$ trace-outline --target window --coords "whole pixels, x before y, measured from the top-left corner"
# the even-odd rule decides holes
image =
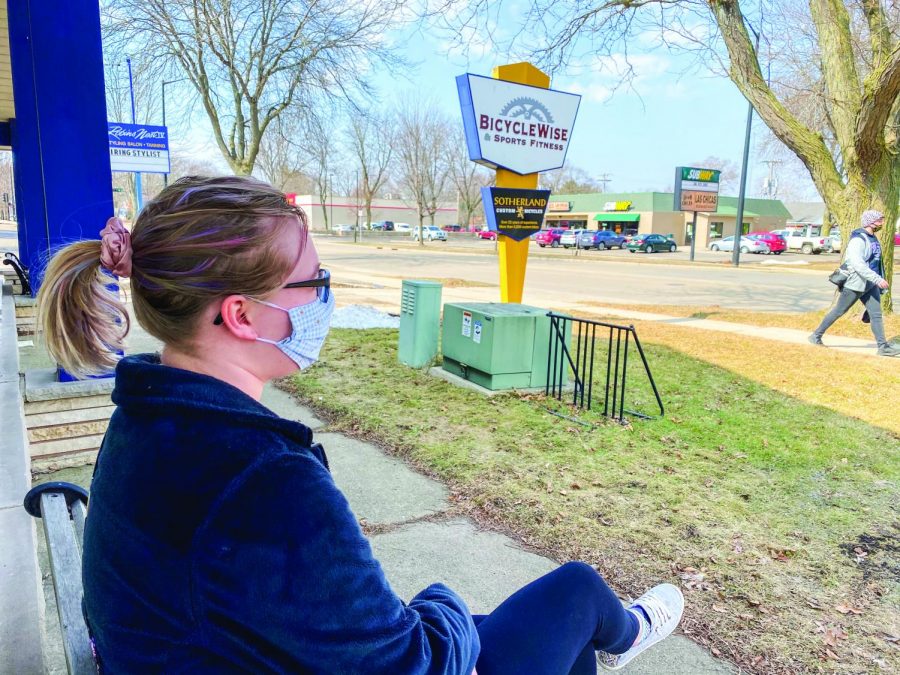
[[[724,223],[720,221],[714,221],[709,223],[709,239],[721,238],[723,233]]]

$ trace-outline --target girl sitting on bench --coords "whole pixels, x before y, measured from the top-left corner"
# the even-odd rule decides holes
[[[334,301],[328,270],[322,268],[302,211],[288,203],[281,191],[249,177],[189,178],[173,183],[143,209],[130,233],[117,218],[108,220],[99,240],[77,242],[59,251],[50,263],[38,299],[49,353],[69,372],[86,376],[116,370],[113,414],[95,467],[83,550],[84,610],[104,672],[252,672],[404,674],[554,675],[595,673],[597,666],[616,669],[671,633],[682,617],[683,599],[676,586],[655,586],[626,609],[591,566],[570,562],[519,590],[487,616],[472,616],[461,598],[443,584],[431,585],[406,604],[392,591],[346,500],[329,475],[326,455],[307,426],[280,418],[259,402],[265,383],[314,364],[328,332]],[[109,274],[130,278],[134,315],[147,332],[163,342],[163,352],[118,358],[131,321]]]

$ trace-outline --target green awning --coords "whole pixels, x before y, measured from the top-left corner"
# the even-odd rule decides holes
[[[638,222],[640,219],[640,214],[636,213],[623,213],[620,212],[616,213],[599,213],[594,216],[593,220],[600,222]]]

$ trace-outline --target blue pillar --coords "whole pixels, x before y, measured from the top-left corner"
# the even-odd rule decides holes
[[[99,9],[97,0],[18,0],[8,3],[9,37],[16,119],[10,123],[18,213],[20,257],[29,270],[32,288],[37,292],[49,257],[62,245],[88,238],[97,238],[107,219],[114,214],[112,197]]]

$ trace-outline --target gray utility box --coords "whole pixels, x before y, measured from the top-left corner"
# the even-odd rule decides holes
[[[442,336],[443,366],[445,370],[490,390],[542,388],[546,386],[551,327],[548,310],[516,303],[463,303],[445,305]],[[571,343],[571,329],[566,334],[566,345]]]

